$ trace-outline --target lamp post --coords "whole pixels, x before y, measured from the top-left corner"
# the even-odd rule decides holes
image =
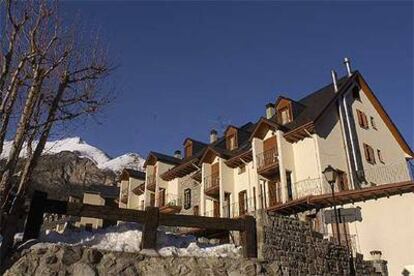
[[[337,172],[333,167],[329,165],[330,166],[326,167],[324,171],[322,172],[324,175],[331,188],[332,197],[333,203],[335,220],[337,236],[337,240],[339,245],[341,244],[340,237],[340,232],[339,227],[337,210],[335,202],[334,185],[336,181],[337,177]]]

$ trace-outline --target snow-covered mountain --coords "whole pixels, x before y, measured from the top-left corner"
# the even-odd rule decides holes
[[[144,159],[138,153],[129,153],[113,158],[100,149],[87,143],[79,137],[71,137],[47,142],[44,150],[43,155],[52,155],[66,151],[72,152],[82,158],[87,158],[93,161],[98,168],[104,170],[110,170],[115,172],[119,172],[124,168],[129,168],[137,170],[143,170]],[[6,141],[4,145],[4,149],[0,157],[2,159],[7,158],[12,144],[12,141]],[[23,159],[26,155],[26,151],[22,149],[21,156]]]

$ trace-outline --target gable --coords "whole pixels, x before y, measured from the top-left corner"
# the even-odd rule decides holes
[[[368,99],[372,105],[378,113],[380,117],[387,127],[396,141],[397,141],[400,146],[405,153],[412,158],[414,157],[414,153],[412,151],[410,147],[401,134],[398,129],[389,116],[380,102],[366,82],[362,76],[359,73],[356,80],[361,89]]]

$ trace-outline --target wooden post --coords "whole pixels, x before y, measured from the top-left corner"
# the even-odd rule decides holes
[[[243,256],[247,258],[257,258],[257,246],[256,225],[256,221],[254,217],[252,216],[247,215],[245,216],[244,217],[244,229],[241,233],[242,236]]]
[[[33,194],[28,215],[27,218],[23,237],[23,241],[26,241],[30,239],[35,239],[39,237],[41,226],[43,222],[43,217],[45,204],[47,200],[47,193],[41,192],[36,190]]]
[[[156,249],[157,234],[157,230],[159,223],[159,208],[155,207],[146,207],[146,209],[145,220],[143,229],[141,245],[141,249]]]

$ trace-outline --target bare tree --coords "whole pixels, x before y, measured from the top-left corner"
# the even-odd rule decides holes
[[[0,254],[2,258],[13,243],[14,228],[9,226],[17,221],[26,192],[30,185],[31,177],[53,128],[57,124],[74,120],[83,116],[96,113],[111,100],[111,94],[103,92],[101,85],[112,69],[107,53],[97,37],[82,40],[74,27],[62,24],[57,3],[42,2],[16,2],[8,0],[3,4],[0,3],[0,13],[6,14],[9,22],[6,33],[7,46],[0,54],[0,90],[2,90],[0,102],[0,154],[7,135],[12,136],[13,140],[5,165],[0,171],[0,232],[3,237]],[[13,180],[22,151],[26,147],[27,151],[18,182]],[[11,116],[16,116],[16,123],[10,120]]]

